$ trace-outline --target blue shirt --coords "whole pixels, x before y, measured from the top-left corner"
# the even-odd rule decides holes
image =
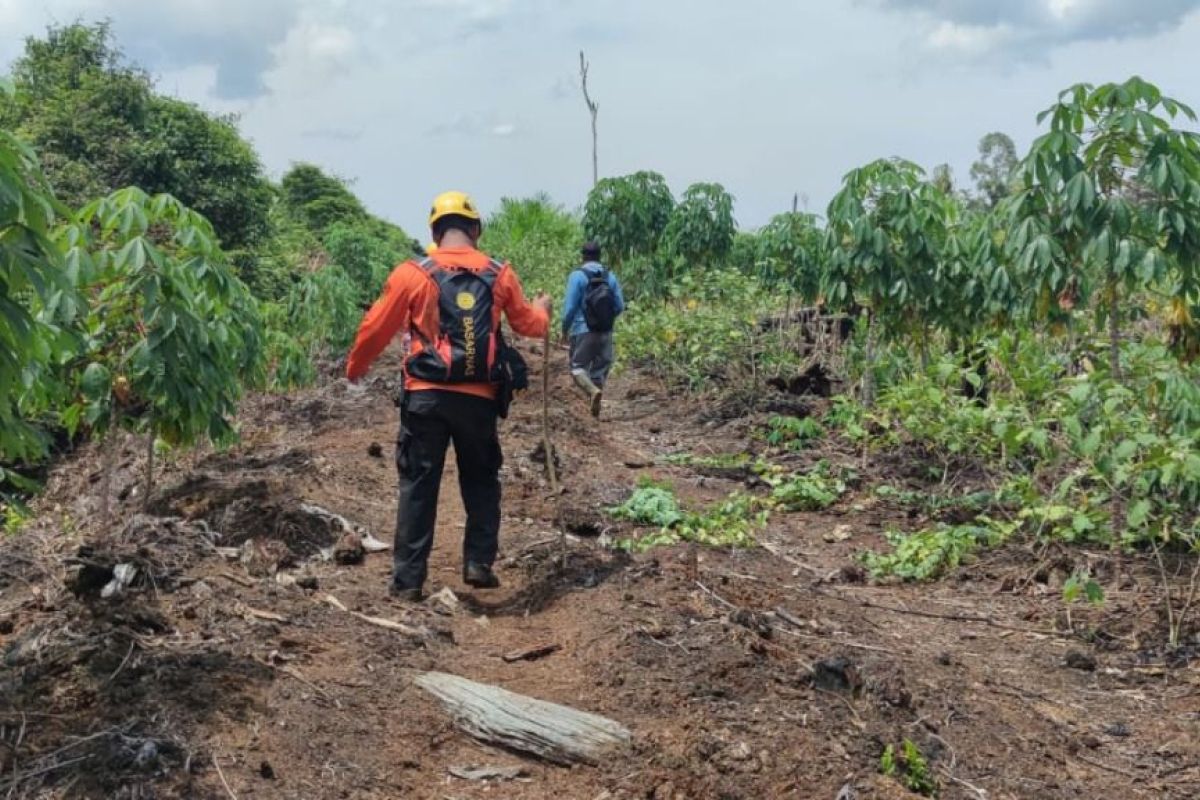
[[[588,328],[583,310],[583,303],[589,278],[588,276],[598,274],[606,268],[598,262],[588,262],[572,271],[568,279],[563,315],[562,328],[568,335],[573,336],[588,332]],[[615,300],[617,315],[621,314],[625,309],[625,303],[619,282],[614,274],[608,271],[608,282]]]

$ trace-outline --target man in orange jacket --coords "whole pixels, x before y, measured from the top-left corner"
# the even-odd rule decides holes
[[[502,455],[497,432],[499,361],[503,345],[499,330],[502,314],[516,333],[531,337],[544,337],[550,322],[550,299],[544,294],[528,303],[515,271],[475,249],[482,230],[481,218],[470,198],[461,192],[446,192],[435,198],[429,219],[436,250],[420,261],[407,261],[391,272],[381,296],[364,317],[348,360],[347,378],[357,382],[398,333],[411,332],[411,352],[405,359],[400,429],[396,455],[400,483],[391,593],[406,600],[420,601],[435,530],[439,490],[447,447],[453,441],[458,467],[460,488],[467,517],[463,549],[463,582],[487,589],[500,586],[492,568],[497,553],[500,521],[500,471]]]

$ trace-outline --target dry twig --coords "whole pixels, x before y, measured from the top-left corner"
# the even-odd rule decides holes
[[[394,620],[366,615],[360,612],[350,610],[342,602],[332,595],[326,594],[324,598],[325,602],[337,609],[353,616],[369,624],[416,638],[425,637],[427,631],[409,626]]]
[[[130,639],[129,648],[123,659],[114,671],[101,685],[106,686],[112,682],[123,670],[128,663],[133,653],[136,643],[136,639]]]
[[[228,783],[221,767],[215,751],[214,750],[212,757],[213,765],[224,788],[231,800],[238,800],[238,798]]]
[[[694,581],[695,585],[707,594],[728,608],[736,611],[739,607],[719,595],[699,581]]]
[[[854,641],[807,633],[802,630],[798,631],[787,629],[784,633],[801,638],[822,641],[861,650],[884,653],[895,656],[899,654],[895,650],[883,647],[861,643]],[[776,607],[774,611],[775,615],[796,628],[805,628],[804,622],[781,607]]]

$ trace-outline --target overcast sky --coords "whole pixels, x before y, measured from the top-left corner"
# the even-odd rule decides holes
[[[1179,99],[1200,106],[1200,0],[477,0],[0,0],[0,64],[18,55],[24,36],[40,34],[49,23],[110,18],[125,52],[157,76],[159,89],[217,111],[236,111],[270,172],[277,176],[294,161],[312,161],[350,180],[371,209],[421,236],[430,197],[446,188],[462,188],[489,210],[504,196],[524,196],[543,189],[568,208],[581,206],[591,182],[589,121],[578,86],[578,50],[586,49],[599,113],[601,175],[651,169],[664,173],[676,195],[693,181],[719,181],[735,195],[738,223],[753,228],[789,206],[795,191],[811,211],[822,212],[846,171],[877,157],[900,155],[928,167],[948,161],[963,184],[981,136],[992,129],[1010,133],[1022,153],[1036,133],[1035,115],[1071,83],[1119,80],[1138,73]]]

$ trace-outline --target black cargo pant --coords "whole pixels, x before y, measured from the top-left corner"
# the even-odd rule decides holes
[[[572,374],[586,373],[595,386],[603,389],[614,360],[614,341],[612,332],[589,332],[571,336],[569,359]]]
[[[401,405],[401,423],[396,455],[399,478],[399,497],[394,545],[393,584],[400,589],[419,588],[425,583],[436,523],[439,492],[447,448],[453,442],[458,467],[460,488],[466,515],[463,562],[492,566],[498,550],[501,494],[499,476],[502,458],[497,429],[497,402],[452,391],[428,390],[407,393]]]

